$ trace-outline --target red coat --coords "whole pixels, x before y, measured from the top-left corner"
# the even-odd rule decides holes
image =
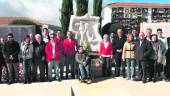
[[[51,61],[53,59],[52,56],[52,43],[50,42],[49,41],[46,45],[45,50],[46,54],[46,58],[47,62]],[[57,61],[61,60],[60,59],[61,54],[62,50],[60,46],[56,43],[55,46],[55,55],[54,59]]]
[[[55,37],[55,42],[59,45],[62,52],[62,55],[64,50],[63,47],[63,40],[60,38]]]
[[[75,39],[71,39],[71,41],[68,40],[68,38],[64,40],[63,44],[64,50],[64,54],[67,55],[75,55],[76,53],[76,51],[77,43]]]
[[[108,46],[106,47],[108,48],[105,48],[104,43],[103,41],[100,45],[100,49],[99,52],[100,56],[103,55],[108,55],[113,56],[113,50],[112,43],[109,42]]]

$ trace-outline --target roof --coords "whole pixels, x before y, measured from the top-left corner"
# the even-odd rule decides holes
[[[0,17],[0,25],[7,25],[11,23],[12,21],[17,20],[24,20],[22,19],[26,20],[29,20],[37,24],[38,25],[39,25],[43,24],[38,21],[28,17]]]
[[[124,2],[113,2],[115,3],[107,4],[106,7],[126,7],[124,6],[129,7],[166,7],[164,8],[169,7],[170,7],[170,4],[166,4],[152,3],[138,3]]]

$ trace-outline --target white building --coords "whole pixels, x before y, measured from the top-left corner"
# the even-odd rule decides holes
[[[164,4],[148,3],[122,3],[118,2],[116,3],[112,3],[105,6],[103,10],[103,15],[102,26],[103,26],[108,23],[112,22],[113,23],[119,22],[119,23],[132,25],[134,25],[130,23],[132,23],[139,17],[141,17],[143,20],[143,22],[153,23],[156,22],[170,22],[170,4]]]

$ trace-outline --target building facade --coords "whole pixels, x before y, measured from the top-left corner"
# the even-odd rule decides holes
[[[139,27],[140,23],[145,22],[149,23],[166,22],[170,22],[170,4],[159,4],[153,3],[155,4],[147,3],[123,3],[117,2],[119,3],[112,3],[105,6],[103,10],[103,15],[102,26],[103,26],[108,23],[112,22],[113,23],[118,23],[122,24],[127,28],[135,27]]]

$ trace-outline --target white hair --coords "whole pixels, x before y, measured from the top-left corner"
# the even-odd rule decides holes
[[[35,37],[36,38],[41,37],[41,35],[40,34],[36,34]]]
[[[103,38],[107,38],[110,37],[106,34],[104,34]]]

